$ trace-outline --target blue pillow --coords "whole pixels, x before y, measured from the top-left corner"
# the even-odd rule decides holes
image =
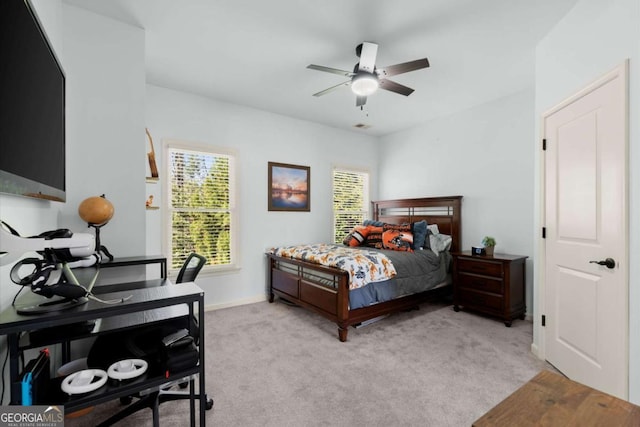
[[[427,236],[427,224],[426,220],[420,220],[422,221],[412,223],[411,226],[413,237],[413,244],[412,249],[416,250],[420,250],[424,247]]]
[[[377,227],[382,227],[384,224],[384,222],[367,219],[363,221],[363,226],[369,226],[369,225]]]

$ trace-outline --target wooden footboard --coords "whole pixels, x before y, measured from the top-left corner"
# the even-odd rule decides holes
[[[339,339],[344,342],[347,338],[348,327],[383,315],[416,307],[433,296],[445,292],[450,292],[450,286],[440,288],[349,311],[349,277],[348,273],[338,269],[293,259],[268,254],[267,277],[269,293],[269,301],[273,303],[275,295],[324,316],[337,324]],[[453,235],[452,251],[459,250],[461,238],[460,233],[460,212],[461,196],[397,200],[373,202],[374,219],[390,223],[416,222],[425,219],[430,224],[438,224],[441,233]]]
[[[269,290],[269,301],[273,302],[275,295],[320,314],[336,323],[339,328],[340,341],[345,341],[349,324],[349,276],[347,272],[335,268],[327,267],[298,260],[279,257],[272,254],[267,254],[269,260],[267,273]]]

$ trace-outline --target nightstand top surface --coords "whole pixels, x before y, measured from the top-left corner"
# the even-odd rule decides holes
[[[480,260],[485,260],[489,261],[493,260],[500,261],[508,260],[510,261],[529,258],[527,257],[529,256],[500,253],[496,253],[492,256],[472,255],[470,250],[468,251],[452,252],[451,254],[454,256],[462,256]]]

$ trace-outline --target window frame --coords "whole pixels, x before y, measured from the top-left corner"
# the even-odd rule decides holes
[[[333,219],[332,224],[332,240],[337,244],[343,243],[341,241],[335,242],[337,222],[337,213],[342,213],[355,212],[363,214],[363,219],[369,219],[371,214],[371,173],[368,169],[349,166],[333,165],[331,173],[331,182],[332,186],[331,197],[332,215]],[[341,172],[359,174],[365,175],[365,181],[363,191],[363,203],[364,211],[335,211],[333,203],[336,189],[335,184],[335,172]]]
[[[172,139],[163,139],[164,173],[162,195],[163,193],[162,208],[162,250],[167,259],[168,273],[172,277],[177,275],[179,268],[172,268],[172,227],[171,220],[173,210],[170,205],[171,197],[171,178],[170,174],[171,162],[170,150],[180,150],[217,156],[226,156],[229,160],[229,198],[230,228],[230,264],[214,265],[205,264],[199,275],[206,275],[218,273],[224,273],[240,269],[240,265],[238,245],[238,232],[237,185],[236,177],[238,160],[236,151],[229,148],[210,145],[205,143]]]

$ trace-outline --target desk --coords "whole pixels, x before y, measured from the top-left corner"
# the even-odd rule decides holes
[[[26,333],[21,339],[20,334],[26,331],[32,332],[45,328],[75,324],[100,319],[108,319],[109,327],[60,338],[52,337],[46,345],[61,343],[124,329],[131,326],[165,320],[169,309],[179,309],[168,316],[183,315],[193,316],[197,307],[199,323],[199,362],[198,366],[174,373],[168,378],[148,372],[135,379],[115,385],[108,384],[97,390],[86,394],[67,396],[58,390],[55,380],[51,380],[57,393],[51,393],[51,400],[46,404],[63,404],[67,412],[72,412],[122,397],[129,396],[147,389],[160,386],[166,382],[197,374],[199,378],[198,394],[200,405],[200,427],[205,425],[206,398],[205,394],[204,293],[195,283],[183,283],[179,285],[173,285],[166,280],[153,282],[165,286],[146,286],[147,282],[139,282],[135,289],[129,289],[128,284],[121,284],[126,290],[104,293],[99,296],[104,299],[118,299],[131,296],[130,300],[117,304],[105,304],[91,300],[83,305],[63,311],[31,316],[18,315],[14,307],[9,307],[0,314],[0,335],[7,335],[10,360],[10,404],[15,405],[20,404],[21,398],[19,379],[19,357],[23,351],[37,346],[31,344]],[[17,305],[31,305],[38,301],[42,301],[43,297],[30,293],[18,298]],[[194,407],[192,399],[191,426],[195,425]]]
[[[523,386],[473,423],[473,427],[479,427],[516,426],[520,427],[537,426],[561,427],[568,426],[610,426],[623,427],[640,426],[640,407],[573,381],[551,371],[542,371]]]
[[[166,257],[162,256],[136,256],[134,257],[127,257],[115,258],[111,261],[107,261],[100,264],[100,268],[107,268],[129,266],[139,265],[154,264],[160,264],[161,274],[162,279],[167,279],[167,262]]]

